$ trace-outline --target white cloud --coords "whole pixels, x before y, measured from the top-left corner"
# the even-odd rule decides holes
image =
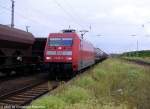
[[[141,24],[143,23],[150,18],[150,12],[148,8],[133,6],[135,5],[128,5],[126,6],[118,7],[113,10],[112,12],[112,16],[117,17],[124,20],[128,21],[130,23],[137,24]]]

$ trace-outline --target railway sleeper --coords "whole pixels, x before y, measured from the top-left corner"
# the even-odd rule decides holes
[[[27,92],[22,94],[23,96],[30,96],[30,97],[38,96],[39,95],[39,93],[29,93]],[[41,94],[41,93],[40,93]]]
[[[41,87],[34,89],[31,90],[44,90],[48,89],[48,84],[47,87]]]
[[[34,95],[32,96],[37,95],[38,95],[42,93],[49,91],[47,89],[46,91],[42,91],[38,92],[40,91],[36,92],[28,92],[24,94],[25,96],[28,95]]]
[[[40,94],[36,94],[26,93],[22,95],[24,96],[31,97],[31,98]]]
[[[47,86],[39,87],[37,87],[30,90],[35,90],[33,91],[38,90],[44,90],[48,89],[48,83]]]
[[[28,100],[29,98],[17,97],[12,97],[8,99],[16,101],[20,100],[23,101],[24,100]]]
[[[26,101],[17,101],[6,99],[7,100],[3,100],[2,103],[12,104],[16,105],[14,104],[21,104],[25,102]]]
[[[11,99],[8,99],[1,101],[4,102],[8,104],[20,104],[25,102],[25,98],[24,100],[20,100],[16,99],[17,100]]]
[[[36,91],[38,90],[32,91],[29,92],[31,93],[35,93],[39,94],[37,93],[41,94],[39,93],[50,91],[47,89],[43,90],[40,90]]]
[[[28,95],[28,93],[33,94],[40,94],[40,93],[48,91],[49,90],[42,90],[38,91],[40,90],[36,91],[38,92],[32,91],[27,92]]]
[[[32,97],[34,96],[31,96],[27,95],[29,96],[20,95],[15,96],[18,97],[26,99],[30,99]]]

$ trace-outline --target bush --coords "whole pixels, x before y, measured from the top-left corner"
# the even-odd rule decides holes
[[[57,96],[61,96],[59,97],[61,98],[66,102],[70,104],[78,103],[87,101],[90,97],[88,91],[80,87],[73,86],[69,86],[71,87],[68,87],[68,89],[64,91],[64,92]]]
[[[31,104],[33,104],[33,106],[42,106],[45,108],[43,109],[64,109],[65,107],[65,102],[61,99],[55,96],[49,96],[45,97],[41,100],[37,100]],[[29,109],[36,109],[34,107],[32,108]]]
[[[79,86],[85,88],[87,88],[92,87],[95,83],[95,82],[93,78],[89,76],[85,76],[81,78],[80,78],[74,82],[74,85]]]

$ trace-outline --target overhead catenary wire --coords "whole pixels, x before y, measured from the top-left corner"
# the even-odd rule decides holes
[[[79,23],[78,22],[75,17],[62,6],[58,1],[54,0],[53,0],[58,7],[62,9],[65,14],[71,18],[72,21],[73,19],[74,23],[75,23],[81,27],[84,28],[84,26]],[[15,11],[15,14],[20,17],[25,18],[23,19],[27,20],[37,23],[41,23],[37,21],[25,16],[21,14],[17,11]],[[10,11],[12,10],[8,8],[3,6],[0,6],[2,8],[8,11]]]
[[[8,11],[12,11],[8,8],[0,5],[1,8],[7,10]]]
[[[44,25],[42,23],[34,19],[27,17],[22,14],[17,10],[16,12],[15,10],[15,15],[16,15],[28,21],[35,22],[33,23],[40,24],[46,27],[48,27],[48,25]],[[0,5],[1,8],[6,10],[6,11],[10,12],[12,10],[10,8],[3,6]]]
[[[79,21],[76,21],[76,18],[68,11],[56,0],[53,0],[56,5],[61,9],[62,9],[65,14],[71,18],[72,21],[73,19],[74,23],[75,23],[81,27],[82,28],[86,28],[84,26],[77,22]]]
[[[75,16],[77,16],[80,21],[82,21],[81,17],[78,15],[72,5],[69,5],[71,4],[67,2],[67,0],[62,1],[71,9],[68,10],[71,10],[72,14],[73,12]]]
[[[64,13],[68,16],[69,16],[69,19],[70,17],[72,21],[76,24],[83,28],[86,28],[76,20],[80,19],[79,20],[82,21],[84,20],[81,20],[79,16],[79,15],[76,14],[75,11],[74,12],[75,14],[72,15],[69,11],[64,8],[58,1],[54,0],[54,2],[57,6],[58,7],[62,10],[63,10]],[[37,12],[42,14],[42,16],[46,16],[46,17],[52,16],[48,13],[45,13],[45,11],[42,11],[38,9],[33,8],[35,9],[31,8],[33,9],[29,11],[33,11],[37,13]],[[73,11],[70,9],[69,9],[69,10]],[[71,7],[71,6],[70,5],[70,7]],[[50,16],[48,16],[48,15],[49,15]],[[76,16],[77,16],[77,17],[76,18]]]
[[[71,10],[72,11],[72,13],[75,13],[73,15],[75,15],[76,18],[78,18],[81,22],[85,22],[86,23],[86,26],[91,33],[92,27],[91,27],[91,23],[89,23],[88,24],[85,22],[86,21],[81,18],[81,16],[76,12],[76,9],[74,9],[74,7],[69,3],[68,0],[64,0],[63,2],[70,8],[69,10]],[[89,24],[89,25],[88,25]]]
[[[30,19],[27,17],[17,12],[15,12],[17,16],[19,16],[27,20],[29,20],[37,23],[37,22],[31,19]],[[10,12],[12,10],[8,8],[0,5],[0,7]]]
[[[69,11],[70,9],[73,14],[73,16],[74,14],[76,18],[82,22],[84,22],[84,21],[81,17],[76,11],[76,9],[67,1],[69,0],[63,0],[63,1],[66,5],[67,7],[68,5]]]
[[[74,23],[78,25],[83,29],[86,27],[84,26],[80,23],[77,21],[79,19],[81,21],[80,17],[77,15],[74,10],[73,11],[75,14],[71,15],[73,14],[71,13],[62,6],[57,0],[53,0],[56,5],[71,19]],[[15,15],[16,15],[28,21],[35,22],[36,24],[39,23],[37,24],[41,24],[44,25],[42,23],[34,19],[29,17],[30,16],[25,16],[17,10],[15,11]],[[8,11],[11,11],[11,9],[7,7],[1,6],[0,7]],[[77,18],[76,16],[78,16],[78,19]],[[69,6],[71,7],[70,4]],[[69,10],[71,10],[70,8]]]

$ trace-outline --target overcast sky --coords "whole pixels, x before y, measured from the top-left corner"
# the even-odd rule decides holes
[[[107,52],[112,53],[118,53],[127,51],[136,50],[136,44],[138,39],[139,45],[140,50],[146,49],[150,49],[150,0],[15,0],[15,27],[25,30],[25,25],[30,26],[29,31],[33,33],[37,37],[47,37],[49,33],[53,32],[57,32],[61,30],[70,26],[75,29],[80,30],[85,29],[90,31],[85,38],[90,41],[96,46]],[[11,0],[0,0],[0,23],[8,25],[10,22]],[[89,29],[91,24],[91,30]],[[100,34],[102,36],[96,36]],[[135,36],[130,36],[134,34]]]

